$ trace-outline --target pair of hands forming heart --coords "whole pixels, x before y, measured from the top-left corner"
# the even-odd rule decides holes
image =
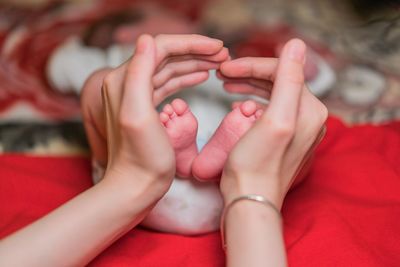
[[[294,174],[317,137],[327,117],[327,111],[324,105],[309,92],[304,83],[303,69],[305,50],[305,44],[298,40],[289,41],[282,51],[280,59],[272,58],[242,58],[230,60],[229,53],[221,41],[198,35],[160,35],[154,38],[145,34],[138,39],[135,53],[132,59],[115,69],[104,69],[93,74],[85,84],[82,95],[82,105],[85,127],[95,159],[107,168],[104,180],[120,185],[121,190],[139,188],[148,194],[148,202],[141,204],[150,207],[168,190],[175,173],[175,156],[167,135],[154,108],[167,97],[185,88],[199,84],[208,79],[208,70],[217,69],[219,77],[224,80],[224,87],[228,92],[255,95],[270,99],[270,102],[263,115],[241,139],[230,154],[222,176],[221,189],[226,202],[238,195],[251,193],[267,195],[279,208],[292,182]]]
[[[90,77],[83,89],[82,103],[85,126],[95,159],[108,168],[101,182],[75,197],[49,214],[2,240],[0,247],[0,266],[54,266],[61,262],[68,266],[84,266],[108,246],[139,223],[167,191],[174,177],[175,167],[174,152],[154,106],[158,104],[166,97],[186,87],[195,85],[207,79],[209,69],[219,69],[220,76],[225,82],[224,88],[230,92],[259,95],[270,99],[269,104],[262,115],[239,141],[230,153],[222,174],[220,186],[225,203],[231,203],[232,198],[245,194],[261,194],[280,207],[297,169],[314,143],[327,116],[326,109],[304,86],[303,69],[305,46],[300,40],[289,41],[285,46],[279,59],[261,58],[244,58],[231,60],[221,41],[197,35],[162,35],[155,38],[145,35],[138,38],[135,55],[129,61],[117,68],[98,71]],[[259,205],[247,206],[242,202],[229,211],[227,229],[227,266],[286,266],[283,237],[280,222],[273,210]]]

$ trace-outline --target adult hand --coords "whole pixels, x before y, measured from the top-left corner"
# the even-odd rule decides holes
[[[136,84],[131,85],[131,80],[142,79],[138,74],[142,72],[142,68],[151,68],[151,77],[145,77],[152,83],[145,85],[151,87],[151,93],[150,97],[153,105],[155,106],[162,102],[165,98],[187,87],[194,86],[208,79],[208,70],[219,68],[220,63],[228,59],[229,55],[227,50],[221,41],[203,36],[197,35],[158,35],[154,39],[155,58],[146,58],[138,65],[131,60],[114,69],[104,69],[95,73],[89,78],[84,87],[81,99],[84,122],[89,141],[94,157],[101,165],[106,166],[109,156],[107,149],[107,138],[112,141],[116,136],[107,136],[112,133],[106,131],[106,121],[104,115],[104,104],[101,97],[101,88],[105,89],[105,97],[116,99],[124,95],[123,90],[131,90]],[[149,159],[155,160],[154,155],[163,155],[162,159],[157,157],[158,164],[163,165],[161,174],[171,175],[174,164],[170,157],[171,148],[164,143],[157,151],[149,149]],[[136,103],[131,98],[128,102],[123,99],[118,100],[108,101],[108,105],[113,105],[113,114],[116,128],[119,119],[117,118],[119,110],[126,110],[118,105],[124,104],[128,106]],[[138,138],[143,145],[153,144],[159,146],[158,142],[165,142],[164,136],[160,141],[152,134],[142,139]],[[137,118],[132,114],[124,118],[124,123],[135,124],[145,131],[141,125],[137,125],[143,119]],[[146,116],[155,115],[154,107]],[[115,151],[114,144],[110,143],[108,148]],[[120,125],[123,129],[127,125]],[[164,158],[167,162],[163,163]]]
[[[225,62],[221,65],[220,76],[224,81],[224,88],[229,92],[255,95],[271,99],[263,115],[238,143],[230,154],[221,181],[221,190],[227,204],[235,197],[245,194],[259,194],[267,197],[279,208],[297,173],[300,166],[309,155],[310,148],[322,138],[321,130],[327,117],[327,109],[321,102],[310,93],[305,84],[303,71],[305,46],[303,42],[295,39],[288,42],[283,49],[280,59],[268,58],[241,58]]]
[[[122,72],[120,68],[107,74],[103,82],[102,93],[105,116],[105,123],[107,140],[108,162],[105,178],[112,176],[112,180],[120,179],[131,182],[132,190],[149,193],[154,192],[156,196],[149,195],[150,203],[155,201],[168,188],[174,174],[175,159],[173,150],[159,120],[158,115],[153,105],[153,89],[152,80],[156,67],[156,48],[154,39],[150,36],[144,35],[139,38],[134,56],[126,65]],[[154,185],[161,185],[161,191],[154,189]],[[154,155],[163,155],[156,159]]]

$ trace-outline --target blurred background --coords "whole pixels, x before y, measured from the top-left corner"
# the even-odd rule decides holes
[[[117,66],[132,54],[134,41],[142,33],[198,33],[222,39],[230,50],[233,57],[252,56],[277,56],[283,44],[292,37],[300,37],[309,46],[305,74],[310,90],[327,105],[331,115],[339,117],[349,124],[373,123],[380,124],[400,118],[400,1],[340,0],[206,0],[199,1],[179,0],[140,1],[130,0],[79,0],[61,1],[39,0],[0,0],[0,153],[23,153],[39,155],[86,155],[88,151],[80,116],[79,93],[84,81],[93,70],[107,66]]]

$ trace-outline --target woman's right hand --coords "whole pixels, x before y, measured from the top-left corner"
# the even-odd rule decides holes
[[[286,44],[279,59],[263,58],[241,58],[223,63],[220,72],[225,82],[224,86],[227,91],[238,93],[253,94],[270,99],[264,113],[253,126],[239,141],[231,152],[225,166],[220,185],[226,207],[222,231],[226,235],[227,255],[227,266],[231,267],[242,266],[287,266],[286,256],[281,221],[276,211],[281,208],[285,196],[293,182],[299,168],[313,146],[321,139],[321,130],[327,117],[327,110],[324,105],[309,92],[304,82],[303,68],[305,53],[305,44],[298,40],[292,40]],[[228,205],[239,197],[245,195],[261,195],[269,201],[277,210],[265,205],[248,201],[241,201],[232,206]]]
[[[225,62],[221,65],[220,76],[225,81],[224,86],[227,91],[235,93],[252,94],[271,99],[263,115],[238,143],[230,154],[226,164],[221,182],[221,188],[226,204],[234,198],[246,194],[258,194],[267,197],[279,208],[299,169],[309,155],[310,150],[319,142],[323,135],[323,126],[327,117],[327,109],[320,101],[311,94],[305,85],[303,71],[305,52],[305,44],[299,40],[291,40],[285,46],[279,59],[269,58],[241,58]]]

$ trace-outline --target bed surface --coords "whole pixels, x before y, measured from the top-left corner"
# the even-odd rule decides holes
[[[400,260],[400,231],[398,224],[400,217],[400,165],[397,160],[400,150],[400,122],[379,126],[367,126],[347,127],[338,119],[330,118],[328,122],[328,130],[326,138],[318,149],[310,175],[305,181],[289,193],[284,203],[283,212],[285,239],[290,266],[396,266]],[[0,238],[36,219],[91,186],[90,163],[85,157],[35,157],[9,154],[0,156],[0,204]],[[195,237],[189,237],[153,232],[138,227],[119,240],[94,260],[89,266],[141,266],[145,267],[158,266],[224,266],[224,257],[218,232]]]

